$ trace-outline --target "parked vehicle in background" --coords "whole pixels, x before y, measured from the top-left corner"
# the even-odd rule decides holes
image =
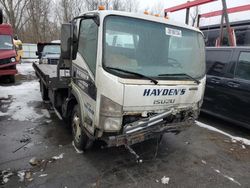
[[[16,59],[16,51],[13,42],[13,31],[11,25],[9,24],[2,23],[0,22],[0,77],[9,80],[9,82],[14,82],[15,80],[15,74],[17,74],[16,65],[18,62]],[[0,9],[0,21],[2,20],[2,12]]]
[[[50,43],[38,43],[37,46],[37,50],[38,50],[36,54],[37,55],[39,60],[39,64],[58,64],[58,62],[60,55],[60,45],[59,41],[53,42],[53,41]]]
[[[203,106],[202,107],[202,111],[210,114],[238,124],[246,127],[250,128],[250,47],[210,47],[206,49],[207,80],[206,87]]]
[[[17,54],[16,59],[20,64],[23,56],[23,44],[21,40],[16,36],[18,35],[14,36],[14,43]]]

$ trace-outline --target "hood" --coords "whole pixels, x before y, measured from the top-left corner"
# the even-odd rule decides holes
[[[124,99],[123,103],[125,112],[127,110],[131,111],[132,110],[145,110],[149,109],[160,110],[169,108],[171,106],[180,106],[178,107],[193,106],[191,105],[197,103],[202,99],[204,91],[205,79],[204,77],[199,85],[195,84],[187,84],[191,81],[183,81],[183,84],[173,85],[125,85],[124,90]]]
[[[0,50],[0,59],[4,59],[14,57],[16,57],[16,51],[14,50]]]

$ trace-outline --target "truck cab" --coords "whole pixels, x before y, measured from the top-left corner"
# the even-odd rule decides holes
[[[164,18],[148,15],[114,11],[92,11],[75,18],[70,23],[62,25],[61,36],[61,54],[59,63],[57,67],[58,84],[53,84],[53,80],[45,81],[49,78],[38,65],[33,65],[36,71],[42,80],[42,88],[48,89],[46,93],[62,117],[69,120],[72,128],[74,143],[77,148],[87,148],[93,140],[98,139],[105,140],[108,146],[131,145],[161,135],[166,132],[174,132],[182,130],[189,126],[198,116],[202,104],[205,85],[205,49],[203,36],[201,32],[195,28],[186,25],[173,22]],[[67,78],[59,74],[67,65],[70,70],[70,74],[67,89],[59,88],[53,88]]]

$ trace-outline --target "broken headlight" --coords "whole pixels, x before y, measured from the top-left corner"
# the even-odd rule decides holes
[[[110,99],[102,95],[101,97],[100,110],[100,117],[99,121],[102,128],[103,126],[104,131],[109,132],[118,131],[121,129],[122,119],[122,106],[116,103]]]

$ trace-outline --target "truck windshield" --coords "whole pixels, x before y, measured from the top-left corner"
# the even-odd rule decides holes
[[[0,50],[12,50],[14,48],[12,38],[10,35],[0,35]]]
[[[170,79],[172,74],[176,76],[171,77],[176,79],[179,75],[185,74],[195,78],[202,78],[205,74],[205,54],[204,41],[203,37],[199,32],[180,27],[138,19],[119,16],[109,16],[105,18],[104,31],[103,65],[108,71],[122,77],[131,77],[131,74],[126,74],[125,72],[115,71],[115,69],[109,69],[110,67],[117,68],[138,73],[152,78],[165,79]],[[162,75],[168,75],[165,77]]]
[[[43,53],[52,54],[60,54],[60,45],[46,45],[45,47],[44,45],[43,52]]]

